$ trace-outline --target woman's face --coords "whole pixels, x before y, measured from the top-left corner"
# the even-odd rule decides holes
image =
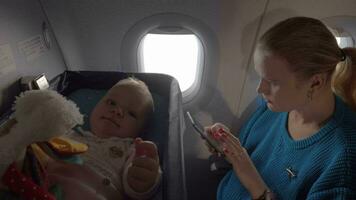
[[[291,71],[291,67],[287,60],[279,56],[274,55],[259,47],[258,47],[254,53],[254,57],[255,69],[260,77],[260,81],[256,91],[261,95],[267,103],[268,108],[273,111],[278,112],[288,112],[295,109],[301,109],[305,106],[308,101],[306,95],[309,88],[307,82],[299,81],[297,79],[296,74]]]

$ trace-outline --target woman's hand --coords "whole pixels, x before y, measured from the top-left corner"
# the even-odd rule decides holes
[[[220,143],[225,155],[226,159],[232,164],[234,171],[236,175],[244,186],[249,192],[253,200],[254,199],[260,197],[264,192],[267,188],[266,184],[265,184],[254,165],[248,154],[246,150],[241,144],[239,140],[232,134],[230,132],[224,125],[217,123],[210,127],[210,132],[216,140]]]
[[[210,126],[204,127],[204,131],[206,132],[208,136],[218,141],[219,142],[216,137],[216,134],[213,133],[216,133],[219,129],[223,129],[229,131],[229,129],[224,125],[220,123],[215,123],[214,125]],[[205,142],[204,142],[208,149],[211,154],[219,156],[223,156],[221,152],[220,150],[220,152],[205,140]]]

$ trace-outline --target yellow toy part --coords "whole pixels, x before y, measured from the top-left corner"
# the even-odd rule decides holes
[[[72,140],[68,138],[62,137],[57,137],[48,141],[49,146],[57,153],[63,155],[73,155],[83,153],[87,151],[88,150],[88,146],[86,144],[80,143],[76,141]]]

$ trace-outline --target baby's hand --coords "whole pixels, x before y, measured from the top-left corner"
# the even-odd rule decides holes
[[[144,141],[140,138],[136,138],[135,141],[136,155],[132,162],[132,166],[128,170],[128,182],[132,189],[140,193],[148,191],[155,184],[157,177],[159,173],[159,160],[157,148],[155,144],[149,141]]]
[[[157,159],[158,161],[158,154],[156,145],[152,142],[148,141],[144,141],[140,138],[136,138],[134,142],[135,143],[135,147],[136,153],[135,157],[149,157],[153,159]]]

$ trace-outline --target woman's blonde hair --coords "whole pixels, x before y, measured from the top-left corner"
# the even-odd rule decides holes
[[[346,48],[340,49],[334,36],[324,24],[319,20],[306,17],[293,17],[280,22],[275,25],[262,35],[260,39],[259,44],[262,48],[286,59],[292,66],[291,70],[297,73],[298,77],[303,78],[308,78],[319,73],[327,73],[331,79],[332,87],[333,91],[339,96],[356,111],[356,48]]]

